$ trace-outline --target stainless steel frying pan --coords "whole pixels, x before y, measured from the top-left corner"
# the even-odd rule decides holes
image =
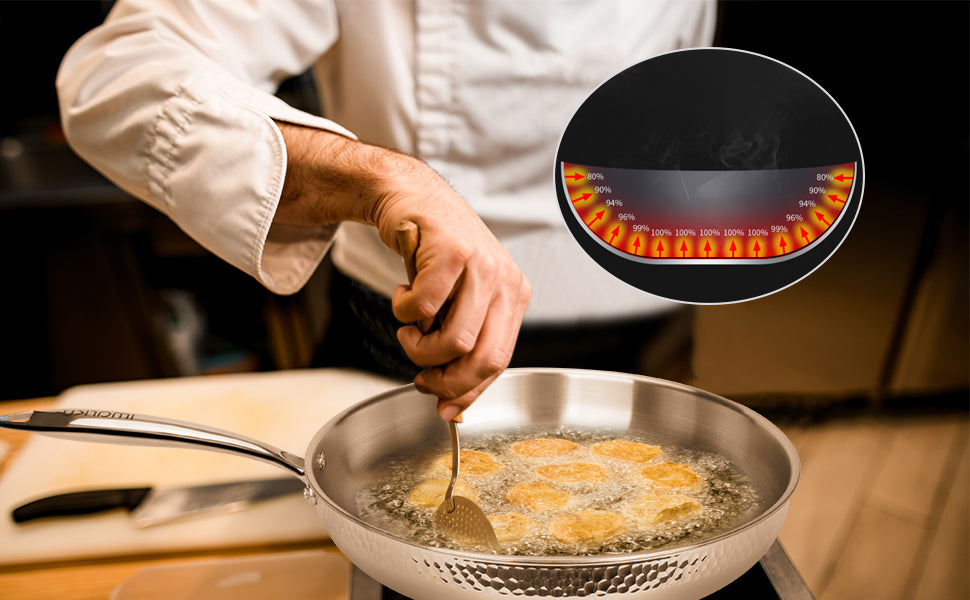
[[[448,432],[435,412],[435,401],[409,385],[374,396],[338,414],[314,436],[303,458],[258,441],[212,428],[159,418],[94,410],[37,411],[0,417],[0,426],[73,439],[121,443],[200,447],[253,457],[282,467],[304,480],[309,500],[315,505],[337,547],[362,570],[385,585],[415,599],[474,599],[503,596],[565,597],[700,598],[728,584],[755,564],[773,543],[781,527],[799,475],[799,460],[791,442],[774,425],[753,411],[731,401],[688,386],[640,376],[596,371],[545,369],[511,369],[505,372],[464,415],[463,434],[513,433],[559,429],[607,431],[619,436],[651,439],[654,443],[720,454],[742,470],[762,497],[762,504],[719,535],[704,541],[624,554],[534,557],[498,555],[427,547],[410,542],[358,518],[355,496],[362,487],[379,481],[381,468],[394,458],[426,456],[429,449],[448,449]]]

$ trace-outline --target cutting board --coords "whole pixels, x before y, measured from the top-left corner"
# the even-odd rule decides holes
[[[0,480],[0,565],[150,553],[157,553],[329,539],[314,508],[299,494],[267,501],[238,513],[214,515],[141,529],[134,527],[123,509],[81,517],[58,517],[17,524],[11,520],[10,511],[26,501],[55,493],[107,487],[191,485],[286,475],[283,470],[268,464],[226,454],[179,448],[139,447],[63,440],[34,435]],[[180,419],[243,434],[303,456],[312,437],[329,419],[347,407],[403,383],[354,370],[322,369],[197,377],[75,386],[58,397],[57,407],[106,409]]]

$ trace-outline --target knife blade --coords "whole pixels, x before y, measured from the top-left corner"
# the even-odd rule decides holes
[[[196,516],[240,511],[258,502],[302,491],[306,486],[301,480],[293,477],[252,480],[184,487],[160,488],[146,487],[93,490],[53,495],[26,503],[12,511],[12,519],[18,523],[46,517],[90,514],[118,508],[125,508],[130,512],[133,523],[140,528]]]

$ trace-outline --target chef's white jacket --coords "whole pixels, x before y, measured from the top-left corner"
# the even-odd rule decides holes
[[[329,130],[418,156],[441,174],[487,223],[534,285],[526,323],[590,321],[649,314],[668,308],[669,303],[632,288],[609,275],[584,254],[565,228],[554,190],[555,155],[561,133],[585,97],[612,75],[649,57],[674,49],[711,44],[715,21],[714,0],[120,0],[102,25],[80,39],[64,58],[57,79],[63,125],[71,146],[117,185],[166,214],[199,243],[278,293],[292,293],[302,287],[331,245],[336,266],[386,296],[405,279],[401,258],[382,244],[373,228],[352,222],[330,227],[293,227],[273,223],[286,168],[286,149],[274,119]],[[273,95],[280,82],[312,65],[327,119],[291,108]]]

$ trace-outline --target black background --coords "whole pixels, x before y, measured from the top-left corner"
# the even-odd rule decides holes
[[[766,56],[729,49],[697,49],[670,53],[644,61],[621,72],[595,90],[575,113],[564,133],[559,149],[561,161],[602,167],[659,170],[761,170],[803,168],[859,161],[857,141],[839,107],[806,76]]]
[[[868,185],[925,191],[927,186],[961,193],[961,202],[966,205],[968,130],[968,74],[970,70],[970,3],[959,1],[876,2],[754,2],[731,0],[720,3],[718,46],[744,49],[770,56],[806,73],[835,98],[855,126],[866,160]]]

